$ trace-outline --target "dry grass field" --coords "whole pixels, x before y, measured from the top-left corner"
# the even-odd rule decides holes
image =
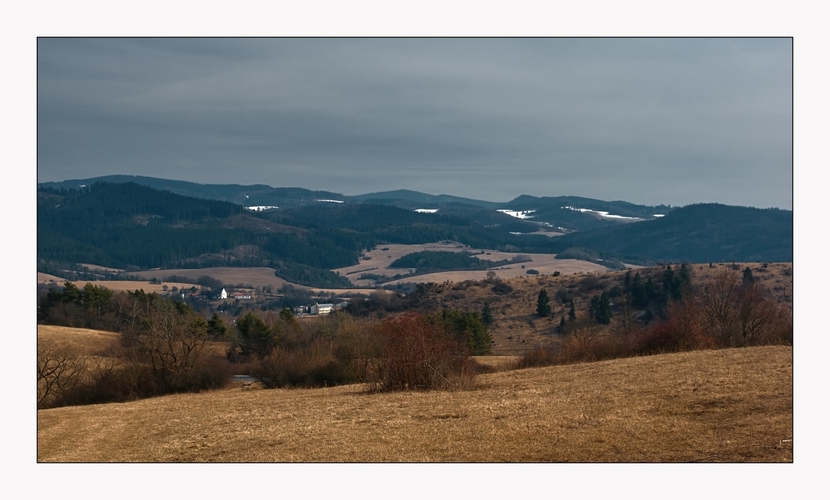
[[[107,356],[120,345],[120,337],[118,333],[90,329],[48,325],[37,325],[37,343],[41,347],[76,350],[87,356]],[[224,356],[227,350],[228,342],[208,341],[206,345],[209,353]]]
[[[116,333],[89,329],[47,325],[37,325],[37,339],[39,346],[53,348],[79,350],[90,356],[100,356],[119,344],[119,335]]]
[[[165,282],[161,284],[153,284],[148,281],[112,280],[97,280],[93,281],[79,280],[70,280],[76,287],[83,288],[87,283],[91,283],[96,286],[100,286],[116,292],[142,290],[149,293],[155,292],[160,293],[164,291],[164,287],[170,289],[175,286],[179,288],[188,289],[194,285],[187,283],[169,282]],[[51,285],[62,286],[67,280],[59,277],[43,273],[38,273],[37,281],[39,285]]]
[[[389,268],[388,265],[407,254],[423,251],[465,251],[477,253],[483,250],[469,248],[457,243],[448,242],[417,245],[404,245],[396,244],[382,245],[365,253],[359,264],[333,270],[348,278],[357,286],[373,286],[374,280],[358,279],[365,273],[389,276],[406,273],[407,269]],[[522,254],[531,257],[531,262],[507,265],[492,269],[500,279],[506,279],[527,276],[527,269],[535,269],[542,274],[551,274],[555,271],[565,274],[600,272],[608,271],[604,266],[574,259],[556,259],[554,254]],[[418,283],[435,282],[440,283],[445,281],[458,282],[468,280],[481,280],[486,277],[487,269],[477,271],[458,271],[433,273],[410,277],[387,283],[393,285],[401,282]],[[496,261],[512,259],[521,253],[514,253],[494,251],[486,251],[485,255],[478,255],[480,259]]]
[[[582,364],[501,372],[479,376],[478,389],[458,392],[415,392],[366,394],[360,386],[287,390],[243,390],[238,387],[204,393],[175,395],[126,403],[40,410],[37,416],[37,461],[43,462],[793,462],[793,353],[791,347],[757,347],[716,351],[701,351]]]
[[[258,288],[270,285],[275,291],[287,283],[285,280],[274,275],[274,269],[266,267],[251,268],[231,267],[214,267],[216,268],[192,269],[173,269],[142,271],[135,274],[149,280],[153,278],[164,279],[168,276],[175,275],[196,279],[202,276],[209,276],[231,286],[244,285],[245,288]],[[328,289],[292,284],[297,288],[311,290],[317,292],[352,294],[369,294],[374,290],[362,289]],[[193,285],[187,285],[188,288]]]
[[[148,280],[154,278],[163,280],[169,276],[176,275],[186,277],[195,280],[202,276],[209,276],[219,280],[226,284],[235,286],[241,284],[252,287],[272,286],[275,290],[284,285],[286,281],[274,275],[274,269],[265,267],[251,268],[229,267],[217,267],[202,269],[171,269],[142,271],[133,273]]]
[[[173,275],[182,276],[195,280],[202,276],[209,276],[231,286],[244,285],[245,289],[270,286],[275,290],[286,284],[285,280],[274,275],[274,269],[266,267],[249,268],[231,267],[215,267],[202,269],[157,269],[131,273],[149,281],[93,281],[92,283],[116,291],[128,291],[142,289],[146,292],[162,292],[163,285],[189,289],[193,284],[168,282],[161,284],[150,284],[149,280],[155,278],[161,280]],[[358,287],[374,287],[374,280],[360,280],[359,276],[364,273],[392,276],[407,271],[402,269],[390,269],[387,265],[406,254],[427,250],[481,252],[456,243],[434,243],[418,245],[383,245],[365,253],[358,265],[332,270],[350,279]],[[553,254],[521,254],[531,257],[531,262],[507,265],[493,270],[501,280],[525,276],[528,269],[535,269],[542,274],[551,274],[557,270],[563,274],[603,272],[608,271],[605,267],[588,262],[570,259],[557,260]],[[418,283],[451,281],[480,280],[486,277],[487,271],[456,271],[421,275],[389,283],[393,285],[402,282]],[[320,292],[346,294],[369,294],[373,290],[365,288],[345,289],[328,289],[293,285],[299,288]],[[518,253],[492,251],[480,257],[495,261],[515,258]],[[38,283],[61,285],[66,279],[38,272]],[[92,270],[105,270],[114,272],[119,270],[90,264],[80,264]],[[77,287],[83,287],[87,281],[72,281]]]
[[[149,280],[155,278],[163,280],[170,276],[175,275],[190,278],[195,280],[202,276],[208,276],[219,280],[228,285],[233,286],[242,284],[247,288],[257,288],[269,285],[276,290],[285,285],[286,281],[274,275],[274,268],[265,268],[216,267],[201,269],[173,269],[144,271],[132,273],[149,281],[104,280],[90,281],[94,285],[101,286],[114,291],[132,291],[141,289],[149,293],[153,292],[161,293],[164,286],[188,289],[195,285],[191,283],[170,282],[166,281],[160,284],[151,284]],[[328,289],[293,285],[298,288],[327,293],[370,294],[372,289]],[[53,284],[61,286],[67,279],[43,273],[38,273],[37,283],[46,285]],[[87,283],[84,279],[71,282],[81,288]]]

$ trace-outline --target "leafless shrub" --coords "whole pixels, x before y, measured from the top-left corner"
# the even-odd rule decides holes
[[[524,353],[516,363],[516,369],[535,367],[549,366],[557,363],[558,359],[553,349],[537,347]]]
[[[423,315],[407,313],[378,325],[377,331],[384,341],[384,354],[379,363],[378,377],[373,383],[371,389],[377,391],[419,390],[438,389],[464,389],[472,386],[475,372],[468,355],[465,346],[454,340],[449,333]]]
[[[278,348],[255,364],[252,373],[266,388],[283,387],[309,387],[342,384],[348,380],[348,375],[344,366],[334,358],[324,340],[320,339],[311,345],[299,350],[290,350],[283,348]]]
[[[37,408],[43,408],[58,405],[72,393],[83,381],[86,370],[86,359],[77,350],[44,347],[38,346],[37,357]]]
[[[705,285],[699,299],[707,333],[715,339],[720,346],[737,347],[756,344],[764,339],[783,339],[787,337],[788,324],[791,333],[791,318],[783,308],[766,299],[762,285],[756,282],[742,283],[738,274],[725,271],[716,276],[712,282]]]

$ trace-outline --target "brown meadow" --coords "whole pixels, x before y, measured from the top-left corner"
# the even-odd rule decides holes
[[[479,375],[474,390],[368,394],[360,384],[320,389],[243,390],[240,386],[196,394],[180,394],[124,403],[38,410],[38,462],[793,462],[793,410],[792,347],[771,346],[682,353],[510,371]]]

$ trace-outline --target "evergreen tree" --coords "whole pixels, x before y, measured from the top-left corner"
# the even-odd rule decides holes
[[[753,284],[754,280],[751,269],[748,266],[743,272],[743,279],[742,281],[744,285],[748,285]]]
[[[589,317],[601,324],[610,324],[611,317],[610,302],[605,291],[601,292],[603,293],[593,296],[589,304]]]
[[[215,312],[214,312],[211,318],[207,324],[207,334],[212,337],[217,338],[224,337],[227,332],[227,327],[224,323],[220,316]]]
[[[663,278],[662,287],[664,292],[667,297],[672,296],[672,288],[674,284],[675,274],[670,265],[667,265],[665,270],[663,274]]]
[[[261,356],[265,356],[271,353],[277,342],[276,332],[268,327],[262,320],[251,312],[249,312],[237,321],[237,326],[239,346],[241,349],[240,354],[243,356],[254,354]]]
[[[576,320],[575,306],[572,298],[570,301],[570,308],[568,314],[568,320],[572,322]]]
[[[602,324],[610,324],[612,315],[610,306],[610,302],[607,294],[604,290],[600,297],[600,306],[597,313],[597,321]]]
[[[657,296],[657,292],[651,276],[649,276],[646,282],[645,287],[645,293],[648,301],[654,300]]]
[[[482,355],[489,354],[491,348],[492,338],[487,328],[478,313],[472,312],[463,312],[447,309],[443,309],[440,314],[435,315],[432,319],[440,324],[457,340],[467,345],[473,355]]]
[[[541,317],[546,317],[550,316],[552,311],[551,308],[549,298],[545,289],[541,289],[538,296],[537,303],[536,314]]]
[[[642,282],[639,272],[637,272],[633,279],[631,287],[631,298],[633,307],[641,309],[647,307],[649,300],[646,289],[646,287]]]
[[[291,309],[286,306],[281,310],[279,316],[284,322],[288,322],[294,319],[294,315]]]
[[[67,280],[64,284],[64,288],[62,292],[62,297],[61,301],[64,303],[79,303],[81,298],[81,291],[72,283]]]
[[[682,287],[691,286],[691,276],[690,271],[688,266],[684,263],[682,264],[679,272],[678,273],[678,278],[680,282]]]
[[[493,321],[492,313],[490,307],[489,302],[485,302],[481,314],[481,318],[483,323],[488,327],[492,325]]]

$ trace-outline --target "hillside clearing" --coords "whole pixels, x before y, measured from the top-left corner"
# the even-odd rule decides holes
[[[242,390],[238,388],[198,394],[174,395],[126,403],[38,410],[38,462],[606,462],[791,462],[793,458],[793,392],[791,347],[760,347],[715,351],[703,351],[504,372],[479,376],[480,388],[472,391],[365,394],[359,385],[305,390]]]
[[[609,271],[606,267],[586,261],[571,259],[556,259],[554,254],[531,254],[514,252],[488,251],[473,249],[457,243],[441,242],[428,244],[409,245],[395,244],[381,245],[370,251],[365,252],[360,264],[333,270],[339,274],[348,278],[358,286],[375,286],[375,281],[371,279],[359,279],[362,274],[372,274],[392,277],[398,274],[405,274],[407,269],[389,268],[389,264],[408,254],[425,251],[438,251],[471,252],[476,257],[483,260],[499,261],[512,259],[520,255],[531,257],[531,261],[501,266],[492,269],[500,279],[506,279],[527,276],[527,269],[535,269],[543,274],[552,274],[557,270],[563,274],[602,272]],[[457,271],[439,272],[408,277],[383,284],[392,285],[400,283],[418,283],[433,282],[440,283],[446,281],[456,282],[468,280],[480,280],[486,277],[488,270],[476,270],[472,271]]]

